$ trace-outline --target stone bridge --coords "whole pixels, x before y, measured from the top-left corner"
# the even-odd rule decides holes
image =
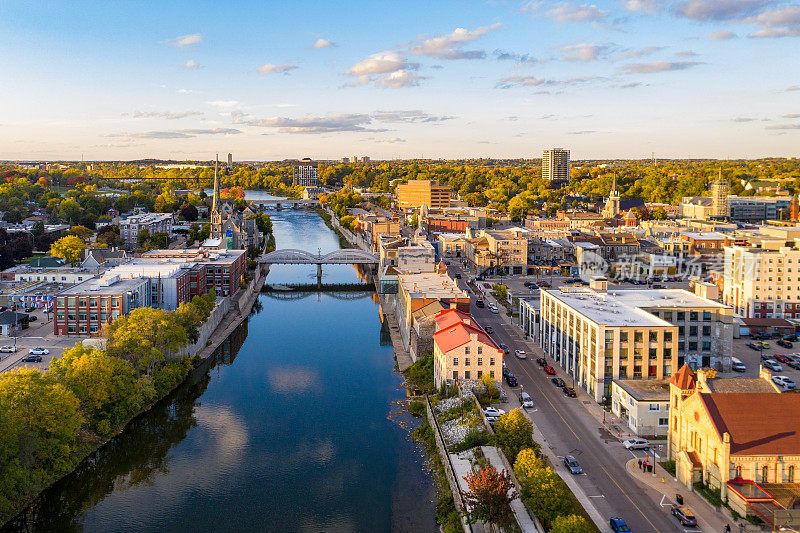
[[[258,261],[263,264],[304,264],[317,265],[317,283],[321,284],[323,264],[350,264],[377,265],[379,262],[379,257],[369,252],[358,249],[341,249],[325,254],[313,254],[303,250],[295,249],[281,249],[262,255]]]

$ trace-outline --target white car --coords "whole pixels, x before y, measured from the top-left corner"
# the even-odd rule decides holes
[[[773,381],[780,386],[784,387],[786,389],[796,389],[796,383],[787,376],[780,375],[771,377]]]
[[[515,356],[519,359],[527,359],[527,356],[525,351],[521,350],[515,350]]]
[[[638,438],[634,438],[623,441],[623,446],[627,449],[631,450],[632,449],[645,449],[651,446],[647,440]]]
[[[762,363],[762,366],[774,372],[781,372],[782,368],[780,364],[779,364],[775,361],[771,360],[767,360]]]
[[[490,309],[491,313],[495,314],[499,314],[499,311],[497,307],[490,307]]]
[[[0,353],[13,353],[17,351],[17,347],[12,345],[8,345],[6,346],[0,346]]]
[[[36,348],[31,348],[29,351],[29,355],[49,355],[49,349],[44,348],[40,347],[34,347]]]
[[[505,411],[492,407],[488,407],[483,409],[484,415],[488,418],[494,417],[494,418],[498,417],[503,414],[505,414]]]

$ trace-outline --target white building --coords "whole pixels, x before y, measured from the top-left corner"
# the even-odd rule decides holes
[[[171,240],[173,236],[173,218],[171,213],[144,213],[130,216],[119,221],[120,235],[128,244],[136,244],[139,233],[145,229],[152,235],[157,232],[166,233]]]
[[[614,379],[612,383],[611,395],[612,405],[612,413],[620,419],[620,425],[626,426],[632,434],[641,437],[666,436],[669,428],[669,380],[627,380]]]
[[[736,313],[746,318],[800,318],[800,251],[797,247],[781,246],[773,248],[759,248],[733,245],[724,249],[724,279],[723,300],[727,305],[731,305]]]

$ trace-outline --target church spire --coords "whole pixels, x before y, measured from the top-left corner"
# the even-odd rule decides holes
[[[619,194],[617,190],[617,177],[616,172],[614,175],[612,187],[610,192],[610,196],[614,197],[618,197],[620,195]]]
[[[214,185],[212,207],[212,213],[217,212],[219,208],[220,200],[220,186],[218,172],[218,155],[217,153],[215,162]]]

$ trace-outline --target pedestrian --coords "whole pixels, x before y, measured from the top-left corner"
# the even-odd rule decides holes
[[[724,529],[724,533],[730,533],[731,529],[730,525],[726,524],[726,525]]]
[[[638,466],[640,470],[642,470],[642,466],[643,464],[641,459],[639,459],[638,462]]]

